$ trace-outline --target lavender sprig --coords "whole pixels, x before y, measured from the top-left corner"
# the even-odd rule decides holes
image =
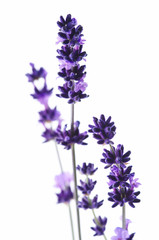
[[[79,122],[74,122],[74,104],[89,96],[85,92],[87,85],[84,81],[86,74],[85,69],[85,65],[80,65],[80,62],[85,59],[87,55],[85,51],[83,51],[83,45],[84,43],[82,31],[83,31],[83,27],[80,25],[77,26],[77,22],[75,18],[72,18],[71,14],[68,14],[65,20],[62,15],[57,23],[58,27],[60,28],[58,34],[58,43],[62,44],[61,48],[57,50],[58,54],[57,58],[59,59],[60,65],[59,64],[60,70],[58,73],[59,76],[64,79],[64,85],[57,87],[61,93],[56,94],[59,97],[68,99],[68,103],[71,104],[71,129],[68,131],[64,130],[64,133],[60,135],[59,142],[64,145],[66,149],[70,149],[71,147],[72,157],[73,171],[74,175],[75,193],[76,209],[78,230],[79,240],[81,240],[80,218],[78,206],[77,180],[76,171],[75,147],[75,143],[82,144],[82,145],[86,143],[82,141],[87,137],[87,133],[80,134],[78,128]]]
[[[111,116],[106,120],[105,116],[102,114],[99,119],[93,116],[94,125],[89,125],[90,129],[89,130],[90,133],[93,133],[93,137],[98,140],[97,143],[100,144],[106,144],[110,146],[110,150],[104,149],[103,157],[100,161],[105,164],[105,169],[110,168],[110,174],[108,175],[109,183],[108,181],[109,188],[113,191],[108,192],[109,198],[107,199],[113,203],[113,208],[119,205],[122,207],[122,226],[123,232],[126,228],[126,213],[125,210],[127,201],[132,208],[136,207],[134,204],[141,201],[137,198],[141,191],[135,191],[135,188],[141,184],[136,181],[139,179],[134,179],[135,173],[132,172],[132,166],[127,167],[127,163],[130,161],[130,157],[131,151],[124,153],[124,146],[120,144],[115,148],[112,144],[113,144],[112,139],[114,137],[116,128],[113,121],[111,123]],[[124,239],[130,239],[129,237]]]
[[[78,187],[78,188],[84,195],[84,197],[78,203],[78,207],[87,210],[87,209],[91,209],[94,217],[93,222],[95,223],[95,227],[91,227],[91,229],[95,232],[94,236],[98,236],[103,235],[104,239],[106,240],[106,237],[104,233],[106,228],[107,220],[107,218],[106,217],[102,218],[100,215],[97,219],[94,209],[96,208],[97,209],[103,205],[103,201],[105,200],[98,201],[98,195],[97,195],[92,198],[90,196],[97,182],[98,181],[94,181],[88,177],[91,176],[96,172],[97,168],[94,168],[94,164],[90,163],[88,163],[88,165],[84,162],[82,166],[80,167],[78,164],[77,169],[77,170],[84,175],[85,175],[85,181],[80,180],[80,184]]]

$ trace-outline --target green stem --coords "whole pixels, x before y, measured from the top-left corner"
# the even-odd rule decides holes
[[[59,163],[61,172],[62,174],[64,172],[63,169],[60,156],[59,151],[57,145],[56,140],[54,140],[55,146],[56,151]]]
[[[115,153],[113,147],[110,143],[109,145],[111,150],[114,155]]]
[[[72,236],[72,240],[75,240],[74,235],[74,230],[73,225],[72,214],[70,204],[69,202],[68,205],[69,213],[71,226]]]
[[[79,240],[81,240],[81,232],[80,221],[80,217],[78,205],[78,199],[77,184],[76,166],[75,150],[75,146],[73,143],[71,146],[72,154],[72,158],[73,172],[74,180],[75,198],[76,210],[77,220],[78,232]],[[71,104],[71,130],[73,134],[74,132],[74,104]]]
[[[125,229],[126,229],[126,205],[125,203],[122,207],[122,228]]]

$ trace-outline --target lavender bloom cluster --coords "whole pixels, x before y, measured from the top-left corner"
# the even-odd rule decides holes
[[[56,95],[59,97],[68,99],[68,103],[73,103],[78,102],[87,97],[89,96],[85,93],[86,87],[87,89],[87,84],[84,80],[86,73],[85,68],[87,67],[84,65],[80,65],[80,61],[84,60],[87,55],[85,51],[83,51],[83,45],[84,43],[82,31],[83,31],[83,27],[81,25],[77,25],[77,23],[76,19],[71,17],[71,14],[68,14],[65,20],[61,15],[60,20],[60,21],[57,22],[58,27],[60,28],[58,34],[58,43],[62,43],[61,49],[58,49],[57,51],[59,55],[56,57],[58,58],[60,63],[59,68],[60,66],[60,70],[58,73],[59,77],[63,78],[65,82],[63,85],[58,87],[60,92],[60,93]]]
[[[64,148],[68,150],[71,148],[71,145],[76,143],[79,144],[83,145],[87,145],[87,143],[83,141],[88,137],[88,135],[86,131],[82,133],[79,132],[79,128],[80,122],[78,121],[77,120],[74,124],[74,130],[72,131],[71,129],[67,130],[67,126],[66,124],[63,131],[58,131],[58,137],[56,139],[57,142],[62,145],[66,147]]]

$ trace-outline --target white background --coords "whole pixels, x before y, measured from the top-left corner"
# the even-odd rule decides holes
[[[142,184],[140,197],[142,201],[133,209],[127,206],[127,217],[132,220],[130,232],[136,231],[135,240],[149,240],[158,238],[158,187],[159,181],[158,177],[159,111],[158,83],[159,75],[159,8],[158,1],[126,0],[93,1],[85,0],[78,1],[36,0],[7,1],[3,0],[0,5],[0,85],[1,89],[0,94],[0,141],[0,240],[41,240],[64,239],[71,240],[68,210],[66,206],[56,204],[54,181],[54,176],[60,172],[53,143],[42,144],[43,140],[41,136],[43,129],[38,122],[38,112],[43,107],[29,96],[33,88],[24,75],[30,71],[29,61],[35,63],[37,68],[43,66],[48,72],[48,83],[55,88],[54,93],[57,93],[58,79],[57,80],[58,63],[56,56],[57,45],[55,44],[58,30],[56,23],[60,15],[72,14],[84,28],[84,37],[87,41],[84,47],[88,54],[87,59],[87,75],[86,80],[89,86],[86,92],[91,96],[77,105],[75,111],[75,119],[81,121],[81,131],[85,131],[93,116],[99,117],[102,112],[107,116],[111,115],[117,127],[117,132],[114,140],[115,144],[122,143],[125,147],[125,151],[132,150],[131,163]],[[116,226],[120,226],[121,208],[111,209],[111,203],[107,201],[107,171],[103,170],[103,166],[100,162],[103,146],[99,146],[90,138],[88,147],[77,146],[77,162],[94,162],[99,168],[98,172],[94,178],[98,178],[98,185],[95,191],[99,193],[99,199],[105,199],[105,205],[96,212],[108,217],[107,234],[109,240]],[[81,210],[83,240],[94,238],[90,229],[92,225],[92,214]],[[51,105],[57,104],[66,122],[70,122],[70,107],[65,100],[57,99],[54,94]],[[71,164],[70,153],[60,147],[61,155],[65,169],[71,171]]]

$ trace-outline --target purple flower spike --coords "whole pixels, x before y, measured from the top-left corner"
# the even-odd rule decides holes
[[[90,129],[89,128],[88,132],[93,133],[93,137],[96,139],[98,144],[110,144],[114,143],[110,140],[114,137],[116,128],[113,121],[112,123],[111,121],[111,117],[110,117],[106,120],[104,115],[102,114],[99,119],[95,117],[93,117],[94,125],[89,125]]]
[[[56,139],[58,143],[64,146],[66,147],[64,148],[68,150],[72,147],[70,146],[75,143],[83,145],[87,145],[88,144],[83,141],[88,137],[88,136],[86,131],[82,133],[79,132],[79,128],[80,122],[78,121],[77,120],[74,124],[74,128],[73,132],[70,128],[70,130],[66,130],[67,126],[66,124],[65,127],[63,131],[59,131],[58,138]]]
[[[98,168],[94,168],[94,164],[90,163],[88,163],[88,165],[84,162],[81,168],[78,164],[77,169],[78,170],[79,170],[81,174],[88,175],[93,175]]]
[[[94,237],[95,236],[99,236],[104,235],[104,230],[105,232],[107,222],[107,218],[105,216],[103,219],[99,216],[98,218],[93,220],[93,222],[94,222],[96,226],[95,227],[91,227],[92,230],[95,231]]]
[[[79,186],[78,187],[79,190],[83,192],[82,193],[87,195],[88,194],[89,195],[94,188],[94,187],[97,182],[98,181],[91,181],[93,180],[88,178],[87,182],[82,182],[84,181],[80,180],[81,185]]]
[[[59,59],[60,65],[60,70],[58,73],[59,76],[64,79],[65,83],[61,86],[58,87],[60,93],[55,95],[61,98],[65,98],[68,99],[68,103],[70,104],[78,102],[87,97],[89,96],[83,92],[87,89],[87,83],[83,82],[86,75],[86,71],[85,70],[86,66],[85,65],[81,65],[78,63],[85,59],[86,55],[87,57],[87,53],[83,50],[83,46],[84,40],[82,39],[83,35],[82,33],[83,29],[84,28],[80,25],[76,26],[77,22],[74,18],[73,19],[69,13],[66,18],[66,20],[61,16],[59,21],[57,23],[60,28],[60,32],[58,34],[59,42],[63,43],[62,44],[61,48],[57,50],[58,55],[57,58]]]
[[[48,107],[49,108],[47,108],[44,110],[39,112],[40,117],[39,121],[43,123],[47,122],[56,121],[56,120],[59,121],[60,119],[60,115],[61,115],[59,111],[58,111],[56,107],[53,109],[52,109]]]
[[[39,70],[36,70],[33,63],[30,63],[30,64],[32,68],[32,72],[30,75],[29,73],[25,75],[28,77],[28,81],[31,82],[35,82],[33,81],[40,79],[38,78],[42,78],[46,79],[47,73],[45,69],[41,67]]]
[[[97,203],[98,199],[98,195],[96,195],[92,200],[90,199],[86,196],[83,197],[81,203],[79,200],[78,205],[78,207],[81,208],[86,209],[84,210],[89,209],[100,208],[98,207],[102,206],[104,200],[102,200],[98,202]]]
[[[46,107],[48,107],[48,100],[51,95],[53,91],[53,88],[49,89],[51,90],[47,89],[47,85],[45,83],[43,88],[39,90],[38,88],[34,87],[34,89],[35,93],[30,95],[35,99],[36,99],[42,104]]]

